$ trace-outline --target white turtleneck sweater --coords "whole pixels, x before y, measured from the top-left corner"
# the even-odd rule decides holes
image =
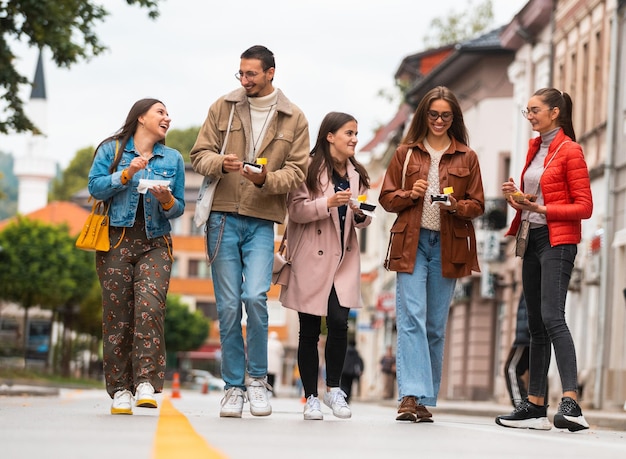
[[[278,91],[275,88],[272,93],[267,96],[248,98],[250,110],[252,133],[252,138],[250,144],[250,148],[247,155],[247,160],[253,163],[261,145],[270,120],[272,118],[277,102]]]

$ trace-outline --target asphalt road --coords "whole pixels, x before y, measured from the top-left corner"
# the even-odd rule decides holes
[[[170,399],[170,393],[159,395],[160,409],[135,408],[133,416],[113,416],[109,414],[110,400],[103,390],[61,390],[58,396],[20,396],[0,397],[0,458],[5,459],[108,459],[112,458],[181,459],[206,458],[257,459],[327,459],[336,458],[381,459],[401,457],[428,458],[543,458],[558,459],[591,458],[626,458],[626,432],[622,430],[593,429],[575,433],[553,429],[549,431],[533,431],[501,428],[495,424],[492,417],[470,416],[440,413],[433,409],[435,423],[404,423],[395,421],[395,410],[392,406],[373,403],[352,403],[353,417],[349,420],[335,419],[328,408],[324,407],[324,421],[303,421],[301,400],[293,398],[276,398],[272,400],[273,414],[267,418],[251,417],[246,403],[242,419],[219,418],[220,391],[207,394],[182,390],[180,398]]]

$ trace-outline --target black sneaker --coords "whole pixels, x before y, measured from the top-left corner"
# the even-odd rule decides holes
[[[498,416],[495,420],[497,424],[505,427],[534,429],[539,430],[550,430],[552,427],[547,417],[547,406],[539,406],[532,403],[525,399],[515,408],[511,414]]]
[[[554,424],[556,428],[567,429],[572,432],[590,428],[585,419],[579,406],[576,401],[569,397],[563,397],[561,402],[559,405],[557,413],[554,417]]]

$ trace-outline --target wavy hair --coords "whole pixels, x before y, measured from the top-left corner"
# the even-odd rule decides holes
[[[130,110],[122,127],[113,135],[106,138],[97,146],[94,152],[94,159],[98,149],[105,143],[112,140],[116,140],[119,141],[119,151],[123,151],[131,136],[135,134],[139,123],[138,118],[147,113],[154,104],[159,103],[164,104],[159,100],[152,98],[144,98],[134,103]],[[109,173],[113,173],[116,169],[121,159],[121,154],[115,156],[115,158],[109,169]],[[163,139],[157,143],[165,144],[165,140]]]

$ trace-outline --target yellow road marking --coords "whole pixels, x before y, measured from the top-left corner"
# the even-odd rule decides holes
[[[198,458],[207,459],[228,459],[225,455],[210,446],[203,437],[196,432],[187,418],[179,411],[174,406],[169,398],[165,397],[162,402],[153,449],[153,459],[170,459],[177,458],[194,459]]]

